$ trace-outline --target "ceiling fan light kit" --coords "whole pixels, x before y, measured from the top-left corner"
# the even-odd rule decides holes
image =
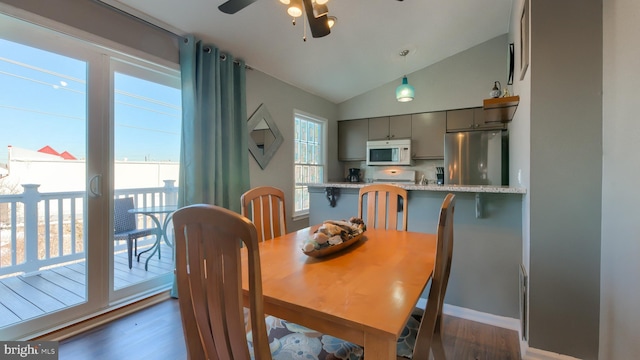
[[[329,28],[332,28],[335,24],[337,21],[337,17],[333,16],[328,16],[328,18],[327,19]]]
[[[287,12],[289,15],[295,18],[300,17],[302,14],[302,0],[291,0],[288,7]]]
[[[317,2],[313,4],[314,17],[318,18],[318,17],[329,14],[328,13],[328,7],[324,4],[318,4]]]
[[[283,4],[287,6],[287,13],[293,17],[293,25],[296,25],[296,18],[301,16],[306,12],[306,18],[313,37],[318,38],[326,36],[330,34],[330,28],[335,25],[337,19],[333,16],[328,16],[328,8],[326,4],[329,0],[278,0]],[[220,11],[229,14],[233,14],[258,0],[228,0],[218,7]],[[303,41],[306,41],[306,27],[303,36]]]

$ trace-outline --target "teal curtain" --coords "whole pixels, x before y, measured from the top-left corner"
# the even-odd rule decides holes
[[[178,202],[179,207],[200,203],[214,204],[240,213],[240,196],[249,189],[248,137],[246,107],[245,65],[242,60],[236,60],[229,54],[223,54],[214,46],[205,44],[191,36],[187,36],[180,44],[180,63],[182,82],[182,106],[183,110]],[[177,296],[175,280],[172,295]]]

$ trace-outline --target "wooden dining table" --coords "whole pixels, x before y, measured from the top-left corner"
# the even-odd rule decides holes
[[[309,257],[300,249],[318,227],[314,226],[259,243],[259,248],[265,313],[284,319],[323,333],[363,346],[366,360],[396,359],[396,342],[406,322],[432,275],[436,249],[436,234],[374,229],[367,230],[361,240],[339,252],[320,258]],[[248,306],[248,283],[246,261],[243,261],[243,288],[246,306]]]

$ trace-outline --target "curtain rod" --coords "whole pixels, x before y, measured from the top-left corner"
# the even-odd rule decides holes
[[[106,7],[112,10],[122,14],[136,21],[141,22],[147,25],[163,31],[175,37],[179,40],[185,40],[184,36],[177,33],[173,30],[168,29],[160,25],[156,24],[157,19],[146,15],[142,13],[138,10],[134,8],[127,6],[117,2],[114,3],[113,0],[93,0],[93,2],[97,3]],[[251,66],[245,63],[245,69],[250,70],[254,70]],[[225,54],[221,54],[221,58],[223,61],[227,59]],[[234,60],[234,64],[240,65],[240,61]],[[125,7],[128,11],[121,9],[119,6]],[[128,12],[130,11],[137,13],[135,14]]]
[[[227,55],[223,53],[224,54],[220,54],[220,58],[222,61],[226,61],[227,57]],[[211,54],[211,47],[207,46],[206,47],[205,45],[204,50]],[[246,70],[252,70],[254,69],[250,66],[246,64],[244,65]],[[240,61],[236,60],[234,60],[233,63],[237,65],[240,65]]]

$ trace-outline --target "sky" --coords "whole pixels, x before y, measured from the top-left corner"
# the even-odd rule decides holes
[[[87,106],[87,77],[88,65],[83,61],[0,39],[0,163],[7,163],[9,145],[36,151],[48,145],[60,153],[67,151],[79,159],[86,159]],[[116,160],[143,161],[178,161],[180,144],[181,100],[180,90],[134,77],[123,73],[114,73],[115,105],[114,150]]]

